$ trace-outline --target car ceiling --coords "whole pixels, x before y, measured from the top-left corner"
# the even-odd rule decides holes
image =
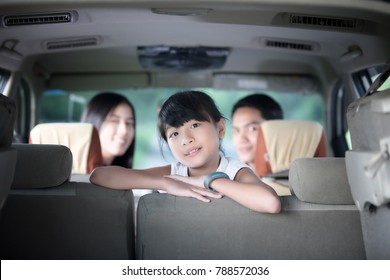
[[[144,71],[137,58],[137,46],[157,45],[230,47],[230,56],[222,70],[236,72],[245,71],[252,72],[268,70],[268,72],[293,71],[300,69],[304,72],[311,72],[308,66],[328,60],[334,71],[345,69],[358,69],[364,65],[384,62],[388,57],[390,46],[389,34],[390,17],[390,5],[382,1],[319,1],[264,1],[145,1],[63,0],[59,3],[53,0],[39,1],[2,0],[0,12],[1,21],[0,32],[0,43],[9,50],[0,52],[3,57],[3,67],[16,68],[30,62],[38,65],[51,73]],[[69,12],[72,16],[72,23],[63,23],[15,26],[8,27],[3,24],[5,16],[50,13],[54,12]],[[318,25],[297,26],[289,22],[292,15],[305,15],[338,19],[356,19],[357,26],[352,33],[346,33],[342,28],[326,27]],[[290,44],[307,44],[313,47],[311,51],[266,46],[267,40],[286,42]],[[48,50],[47,44],[67,41],[71,43],[79,40],[93,40],[95,45],[89,46],[80,41],[78,46]],[[342,59],[342,55],[356,47],[364,54],[356,59]],[[184,16],[161,14],[167,12],[205,13],[200,15]],[[16,57],[9,54],[10,48],[21,55]],[[382,49],[374,48],[380,42]],[[8,47],[13,42],[17,42],[14,46]]]

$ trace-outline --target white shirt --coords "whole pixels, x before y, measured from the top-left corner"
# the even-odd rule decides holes
[[[234,180],[235,177],[239,170],[243,168],[250,168],[248,165],[234,158],[222,156],[221,154],[221,158],[220,163],[216,171],[217,172],[223,172],[227,174],[229,176],[230,180]],[[175,175],[188,176],[188,167],[184,165],[179,162],[178,162],[174,164],[171,164],[171,175]]]

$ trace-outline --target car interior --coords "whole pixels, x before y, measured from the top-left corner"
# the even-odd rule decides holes
[[[335,260],[390,260],[390,31],[390,2],[383,0],[235,0],[186,1],[174,0],[33,0],[1,0],[0,6],[0,256],[2,260]],[[81,115],[89,100],[101,92],[116,92],[131,100],[135,108],[136,121],[134,170],[173,163],[167,146],[161,145],[157,133],[157,114],[162,103],[174,93],[189,89],[202,90],[213,98],[226,119],[227,132],[222,144],[224,155],[237,157],[232,140],[232,107],[239,99],[252,93],[264,93],[274,98],[283,107],[284,119],[263,121],[257,141],[255,170],[261,179],[275,189],[282,203],[282,211],[275,215],[255,212],[226,197],[205,204],[194,199],[146,190],[115,190],[96,185],[88,181],[91,170],[102,165],[101,150],[98,132],[92,125],[80,122]]]

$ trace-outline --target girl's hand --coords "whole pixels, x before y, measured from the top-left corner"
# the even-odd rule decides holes
[[[206,202],[211,202],[207,197],[214,198],[221,198],[221,195],[219,193],[215,193],[208,190],[203,187],[199,187],[188,182],[192,181],[192,182],[196,183],[199,178],[194,180],[179,180],[183,178],[191,179],[196,177],[188,177],[176,175],[171,175],[169,176],[165,176],[167,180],[164,190],[168,193],[172,195],[186,197],[192,197],[201,201]],[[176,180],[176,177],[181,178]]]

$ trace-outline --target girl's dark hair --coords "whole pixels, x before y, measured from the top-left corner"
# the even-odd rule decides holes
[[[191,90],[176,93],[169,97],[163,104],[158,116],[158,128],[160,136],[163,139],[167,142],[166,132],[168,127],[179,127],[191,120],[204,121],[216,123],[220,121],[223,117],[223,116],[217,107],[213,99],[204,92]]]
[[[239,100],[233,107],[232,111],[232,115],[234,115],[235,111],[240,108],[244,107],[248,107],[256,109],[260,112],[262,117],[266,120],[283,119],[283,112],[281,107],[274,99],[267,95],[260,93],[254,93],[256,94],[249,95]]]
[[[135,111],[133,106],[131,102],[125,97],[119,94],[110,92],[105,92],[97,95],[92,98],[84,110],[81,118],[81,122],[92,123],[96,128],[99,131],[104,121],[109,113],[116,108],[119,104],[127,104],[131,109],[133,113],[134,121],[134,138],[131,145],[126,151],[124,155],[115,158],[111,165],[121,166],[123,167],[132,168],[133,164],[134,151],[135,147],[135,126],[136,122]]]

